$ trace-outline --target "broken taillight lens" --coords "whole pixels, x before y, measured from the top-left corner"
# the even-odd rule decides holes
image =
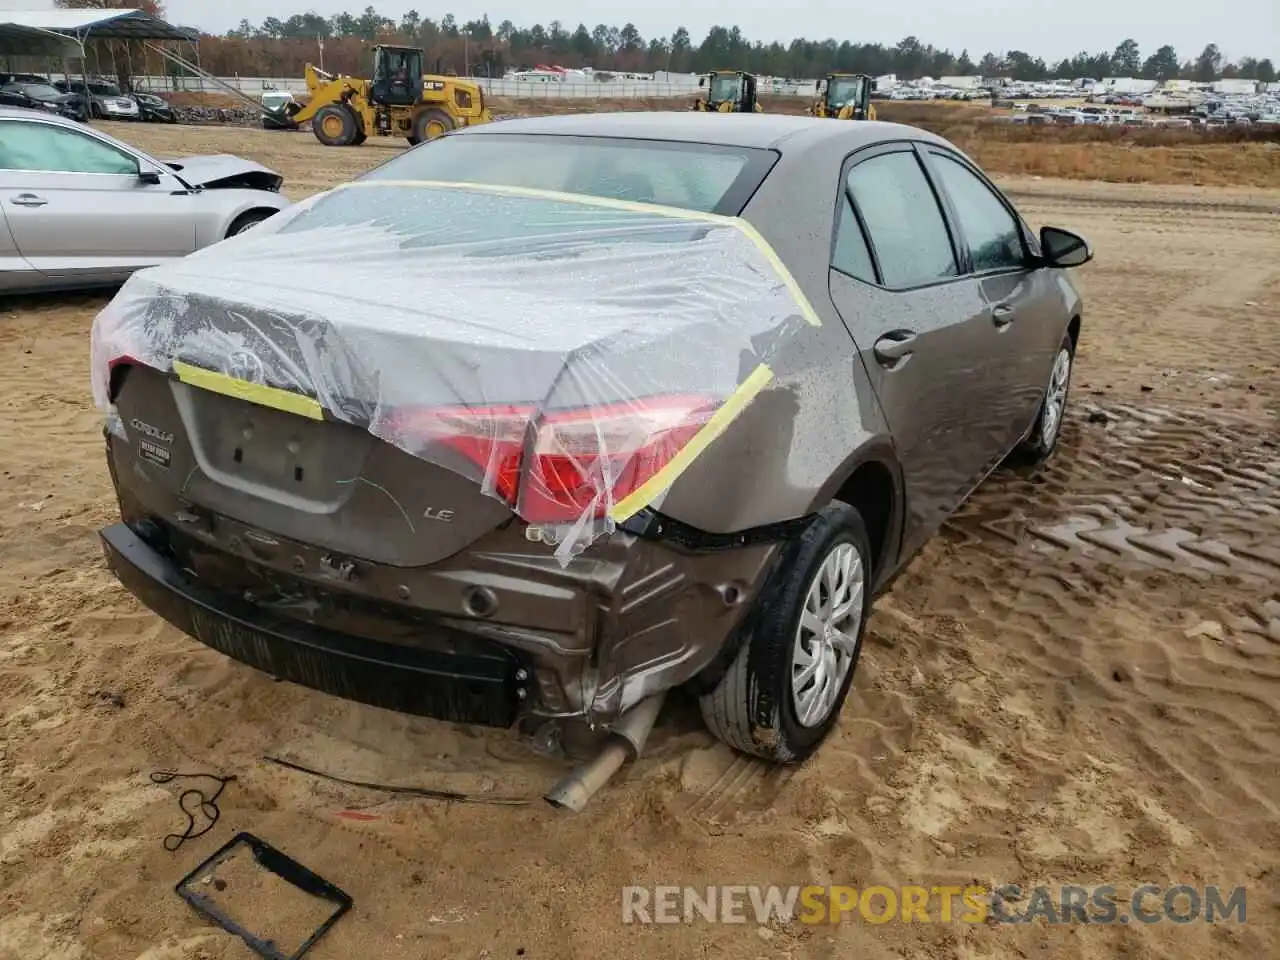
[[[661,471],[709,420],[721,402],[705,395],[684,394],[650,397],[613,405],[541,414],[532,405],[456,408],[414,408],[397,411],[387,422],[387,439],[421,455],[426,443],[440,443],[462,454],[484,474],[484,488],[512,506],[522,518],[531,523],[573,523],[585,515],[599,518]]]

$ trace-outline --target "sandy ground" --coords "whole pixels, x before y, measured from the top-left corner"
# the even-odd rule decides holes
[[[719,747],[678,702],[663,721],[650,754],[576,819],[542,807],[457,806],[340,787],[261,762],[277,754],[358,778],[534,796],[563,768],[518,738],[392,715],[274,682],[194,643],[147,613],[106,573],[94,532],[114,517],[97,416],[88,396],[87,331],[103,296],[52,298],[0,304],[2,497],[0,501],[0,959],[227,960],[252,956],[244,945],[203,922],[171,890],[184,874],[240,829],[262,836],[350,892],[356,906],[311,953],[317,958],[572,958],[627,957],[1192,958],[1280,956],[1280,229],[1280,193],[1006,181],[1032,220],[1081,229],[1095,242],[1098,260],[1081,275],[1089,304],[1064,449],[1038,479],[996,475],[878,604],[853,694],[835,736],[809,765],[778,774]],[[1249,887],[1247,925],[984,926],[848,922],[837,927],[730,925],[623,926],[619,893],[624,884],[869,883],[1213,884]],[[142,128],[125,132],[154,153],[238,151],[282,170],[297,198],[389,155],[387,146],[328,151],[303,134]],[[151,783],[149,773],[162,769],[230,774],[214,829],[171,854],[161,841],[185,825],[178,794],[194,782]],[[265,892],[248,919],[263,932],[298,919]]]

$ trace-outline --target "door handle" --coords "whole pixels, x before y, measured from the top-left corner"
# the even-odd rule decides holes
[[[15,205],[27,207],[39,207],[47,204],[48,201],[42,197],[29,193],[24,193],[12,198],[10,202]]]
[[[894,331],[877,340],[874,346],[873,351],[878,361],[886,365],[891,365],[913,353],[917,335],[909,331]]]
[[[991,314],[993,323],[999,327],[1004,327],[1009,325],[1015,319],[1016,313],[1013,306],[1005,303],[995,305],[992,309]]]

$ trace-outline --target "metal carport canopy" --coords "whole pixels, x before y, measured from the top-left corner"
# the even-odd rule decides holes
[[[40,56],[83,55],[84,44],[92,40],[179,40],[194,43],[200,39],[197,31],[180,28],[135,9],[59,9],[24,11],[0,10],[0,55],[17,56]]]

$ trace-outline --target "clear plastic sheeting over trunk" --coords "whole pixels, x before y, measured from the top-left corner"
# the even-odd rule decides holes
[[[193,388],[221,393],[311,419],[352,423],[413,456],[471,479],[479,492],[499,499],[556,548],[562,564],[643,507],[656,506],[682,471],[771,379],[770,358],[783,339],[816,317],[777,258],[750,226],[738,219],[594,198],[458,184],[369,181],[320,195],[231,240],[133,276],[95,320],[92,340],[93,390],[98,406],[111,415],[111,370],[121,364],[143,364]]]

